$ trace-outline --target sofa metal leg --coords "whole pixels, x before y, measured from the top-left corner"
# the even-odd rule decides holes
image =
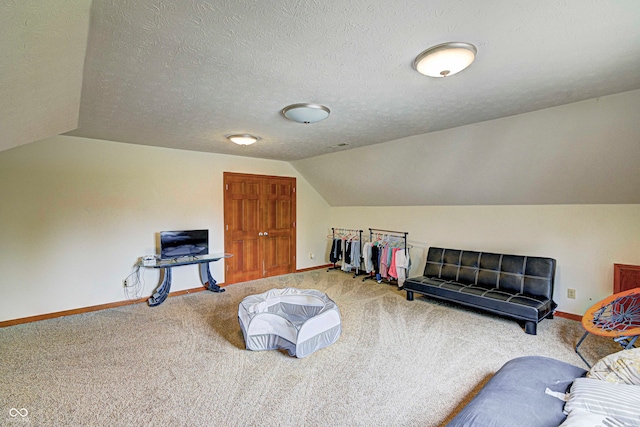
[[[537,333],[537,323],[532,321],[526,321],[525,324],[525,333],[533,335],[536,335]]]
[[[414,295],[413,291],[406,290],[407,294],[406,299],[409,301],[413,301],[414,299]]]

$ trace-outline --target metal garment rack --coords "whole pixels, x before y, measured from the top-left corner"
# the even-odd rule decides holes
[[[339,234],[349,234],[358,233],[359,238],[360,250],[360,259],[358,265],[355,270],[354,277],[360,274],[360,268],[359,268],[362,263],[363,258],[362,257],[362,236],[363,230],[352,229],[338,228],[332,228],[332,241],[336,241],[336,232]],[[333,262],[333,266],[328,268],[327,271],[335,270],[337,269],[341,269],[341,266],[337,265],[336,262]],[[344,253],[343,255],[343,261],[344,259]]]
[[[407,240],[408,232],[369,228],[369,241],[373,243],[373,234],[392,237],[396,239],[402,240],[404,243],[404,247],[405,253],[408,247]],[[375,280],[380,283],[383,281],[390,283],[390,281],[382,278],[378,279],[376,276],[376,272],[372,271],[367,277],[363,278],[363,282],[366,280]]]

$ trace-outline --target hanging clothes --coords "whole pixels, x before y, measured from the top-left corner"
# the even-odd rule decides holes
[[[365,242],[363,246],[362,253],[363,260],[364,262],[364,266],[366,273],[371,273],[374,269],[373,265],[372,256],[372,246],[373,246],[371,242]]]
[[[341,260],[342,258],[342,240],[338,238],[337,238],[333,240],[330,257],[330,262],[334,263],[334,264]]]
[[[346,264],[351,265],[352,252],[352,248],[353,242],[350,240],[345,240],[344,260]]]
[[[352,267],[351,264],[351,250],[352,242],[349,240],[343,239],[343,251],[344,253],[343,258],[343,262],[341,268],[341,270],[346,272],[350,272]]]
[[[401,250],[400,248],[394,248],[396,247],[390,249],[391,255],[391,260],[389,268],[388,274],[390,278],[396,279],[398,278],[397,265],[397,252]]]
[[[409,252],[408,248],[407,250],[402,249],[396,253],[396,268],[398,276],[398,287],[402,288],[409,272],[410,266],[411,265]]]
[[[389,246],[385,244],[386,245],[383,245],[381,249],[380,260],[380,274],[382,278],[387,279],[388,279],[388,275],[389,261],[388,257],[389,253]]]
[[[375,229],[369,228],[369,236],[371,243],[365,243],[363,250],[363,257],[365,268],[369,276],[362,280],[371,279],[375,279],[379,284],[384,280],[397,280],[401,279],[403,285],[408,269],[405,265],[406,260],[402,260],[403,264],[398,264],[398,260],[397,255],[402,251],[406,251],[405,258],[408,258],[407,232],[394,231]],[[371,250],[371,256],[369,256],[369,250]]]
[[[372,245],[372,254],[371,258],[373,266],[373,270],[372,270],[374,274],[379,274],[379,266],[380,248],[376,245]]]
[[[356,271],[356,273],[358,273],[361,265],[361,245],[359,240],[354,240],[352,241],[351,252],[351,265]]]

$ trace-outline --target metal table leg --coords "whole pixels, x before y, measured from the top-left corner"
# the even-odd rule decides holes
[[[161,283],[157,288],[153,295],[148,299],[149,306],[152,307],[156,306],[162,303],[167,297],[169,293],[171,286],[171,267],[166,267],[161,269],[163,273],[163,279]]]
[[[217,285],[216,281],[211,275],[210,270],[209,263],[201,263],[200,266],[200,270],[201,278],[203,285],[209,290],[213,292],[223,292],[226,290]]]

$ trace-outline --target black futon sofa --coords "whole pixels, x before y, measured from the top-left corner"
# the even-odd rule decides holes
[[[415,293],[484,310],[524,322],[525,333],[535,335],[537,331],[537,325],[543,318],[552,318],[557,305],[553,300],[553,295],[556,260],[551,258],[522,256],[432,247],[429,248],[423,276],[408,278],[403,285],[407,293],[407,300],[412,301]]]

